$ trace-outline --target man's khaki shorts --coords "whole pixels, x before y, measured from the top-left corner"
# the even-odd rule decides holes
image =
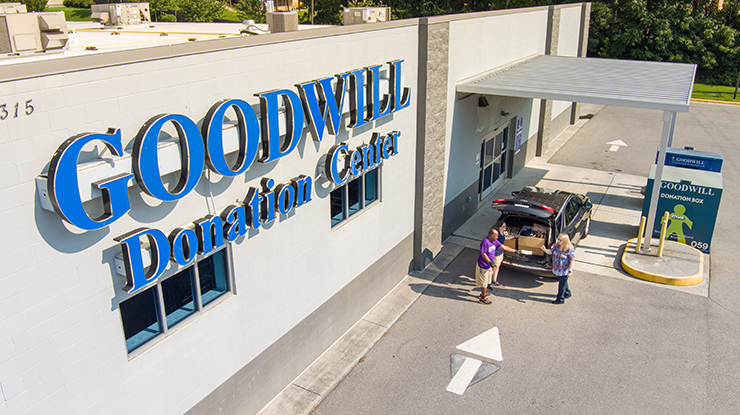
[[[491,283],[493,270],[491,268],[485,269],[479,268],[481,267],[476,263],[476,287],[486,287]]]
[[[502,253],[501,255],[495,256],[495,258],[493,262],[494,266],[500,266],[503,260],[504,256]]]

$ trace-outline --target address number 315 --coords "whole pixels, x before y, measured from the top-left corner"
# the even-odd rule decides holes
[[[21,103],[16,102],[12,107],[8,107],[9,104],[0,104],[0,121],[3,121],[12,116],[12,118],[17,118],[22,115],[30,116],[34,111],[33,105],[31,105],[32,99],[28,99],[30,100],[25,101],[25,104],[22,108]]]

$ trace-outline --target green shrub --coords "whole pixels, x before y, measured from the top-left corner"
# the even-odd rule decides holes
[[[177,20],[176,16],[172,14],[166,13],[160,13],[158,17],[158,21],[161,22],[176,22]]]
[[[87,9],[91,7],[91,5],[95,4],[93,0],[64,0],[62,4],[66,7],[73,8],[80,8]]]

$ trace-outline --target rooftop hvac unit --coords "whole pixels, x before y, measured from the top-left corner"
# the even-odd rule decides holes
[[[274,33],[296,31],[298,30],[298,16],[297,11],[289,11],[285,12],[277,11],[266,12],[266,21],[270,32]]]
[[[37,13],[26,13],[0,14],[0,54],[38,52],[57,49],[63,49],[67,43],[66,24],[63,12],[41,12]]]
[[[41,45],[43,50],[56,49],[60,49],[65,47],[68,39],[66,31],[66,22],[63,12],[59,12],[55,13],[38,13],[38,24],[40,32]]]
[[[17,3],[0,3],[0,14],[26,13],[27,11],[25,4]]]
[[[378,22],[389,21],[391,14],[391,7],[357,7],[355,8],[343,8],[342,21],[343,25],[347,25]]]
[[[117,3],[113,4],[93,4],[91,7],[92,12],[91,17],[93,21],[107,25],[119,26],[117,25],[139,24],[151,21],[149,3]]]

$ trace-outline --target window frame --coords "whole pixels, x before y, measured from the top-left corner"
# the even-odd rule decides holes
[[[154,282],[146,286],[140,291],[133,295],[129,295],[117,302],[119,316],[121,320],[123,339],[129,360],[139,355],[157,344],[184,327],[207,311],[218,305],[237,294],[233,262],[232,244],[229,244],[204,256],[200,256],[187,267],[181,267],[171,272],[165,277],[160,277]],[[121,304],[139,295],[143,295],[150,290],[154,290],[152,294],[159,328],[160,332],[129,351],[126,341],[126,334],[123,328],[123,315],[121,311]],[[183,272],[188,272],[190,280],[194,306],[195,310],[186,316],[174,322],[171,327],[167,323],[167,315],[162,284]],[[224,264],[225,280],[227,288],[224,293],[217,296],[204,305],[202,301],[201,285],[198,264],[208,258],[212,257],[220,252],[224,254]]]
[[[334,217],[330,215],[330,224],[332,230],[338,229],[355,218],[359,216],[368,209],[380,203],[382,199],[382,179],[381,164],[371,169],[363,171],[359,176],[352,176],[346,180],[343,184],[330,191],[329,199],[331,204],[331,195],[335,192],[342,191],[342,219],[333,224]],[[352,182],[360,180],[359,199],[360,208],[350,214],[349,197],[349,186]],[[366,201],[366,177],[370,172],[375,172],[376,176],[376,198],[368,203]]]

